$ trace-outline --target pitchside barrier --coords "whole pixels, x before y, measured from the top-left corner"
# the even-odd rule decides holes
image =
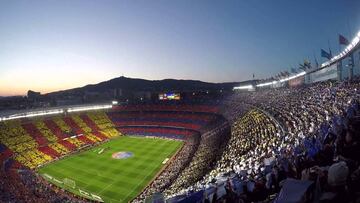
[[[64,178],[63,181],[57,179],[53,177],[52,176],[45,173],[41,175],[46,179],[55,183],[61,187],[62,185],[65,189],[67,187],[72,189],[75,190],[76,186],[76,182],[73,180],[68,178]],[[89,199],[95,200],[99,202],[104,202],[100,196],[87,192],[78,188],[79,193],[83,196]]]
[[[84,196],[90,199],[92,199],[100,202],[104,202],[100,196],[89,193],[83,190],[79,189],[79,193]]]

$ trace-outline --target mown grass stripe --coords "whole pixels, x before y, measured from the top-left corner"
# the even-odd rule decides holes
[[[38,173],[46,173],[60,180],[67,178],[73,179],[78,187],[85,191],[99,195],[107,202],[127,202],[136,196],[151,180],[157,172],[161,169],[163,160],[172,156],[182,144],[182,142],[169,140],[132,137],[123,136],[86,151],[77,154],[47,165],[40,169]],[[130,151],[135,155],[131,158],[120,160],[115,160],[111,158],[112,154],[121,151]],[[98,149],[109,147],[103,154],[97,154]],[[77,191],[71,191],[77,194]]]

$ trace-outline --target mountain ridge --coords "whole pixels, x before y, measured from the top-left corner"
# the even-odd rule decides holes
[[[160,80],[150,80],[138,78],[130,78],[121,76],[112,79],[94,84],[90,84],[80,87],[63,90],[52,92],[45,94],[50,96],[53,95],[68,93],[94,92],[101,92],[108,91],[116,89],[121,89],[127,91],[148,91],[152,92],[167,91],[197,91],[206,90],[229,89],[241,82],[232,82],[216,83],[206,82],[198,80],[184,79],[173,79],[169,78]],[[243,83],[249,81],[244,81]]]

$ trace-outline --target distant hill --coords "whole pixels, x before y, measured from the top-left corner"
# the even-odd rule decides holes
[[[96,84],[85,85],[87,86],[72,89],[54,92],[46,94],[49,96],[54,96],[66,94],[79,94],[85,92],[105,92],[110,91],[116,89],[120,89],[124,91],[129,91],[133,92],[144,91],[156,92],[165,91],[196,91],[209,90],[226,89],[230,89],[240,83],[239,82],[221,83],[212,83],[204,82],[196,80],[178,80],[174,79],[154,80],[149,80],[134,78],[128,78],[123,76],[116,78]]]

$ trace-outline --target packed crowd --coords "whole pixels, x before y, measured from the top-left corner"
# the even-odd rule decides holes
[[[204,175],[208,173],[209,171],[220,157],[230,135],[230,127],[228,123],[225,119],[219,119],[210,125],[203,129],[199,146],[192,159],[188,166],[184,168],[184,169],[170,187],[165,190],[165,194],[169,195],[177,193],[194,184],[201,179]]]
[[[217,194],[214,202],[236,196],[236,201],[244,202],[259,201],[269,201],[274,199],[280,202],[286,202],[287,198],[295,195],[286,193],[288,187],[294,186],[295,182],[287,185],[291,178],[304,182],[309,180],[312,184],[311,195],[301,197],[303,201],[317,200],[323,202],[347,202],[359,200],[360,176],[360,162],[358,154],[360,150],[359,142],[360,127],[359,110],[359,81],[347,82],[340,83],[328,81],[297,88],[285,88],[262,90],[255,92],[244,92],[235,94],[228,98],[227,104],[234,104],[232,110],[226,110],[232,114],[224,117],[235,118],[236,114],[241,116],[234,120],[232,127],[232,133],[229,143],[216,167],[205,178],[183,192],[197,191],[212,187],[218,188],[218,181],[225,177],[231,177],[232,181],[236,179],[238,184],[229,184],[222,199]],[[202,199],[208,199],[208,193]]]
[[[132,201],[135,202],[143,202],[145,199],[153,194],[158,193],[163,191],[172,184],[172,183],[178,176],[185,166],[187,166],[191,160],[192,157],[196,151],[198,147],[200,138],[198,133],[193,135],[185,137],[184,142],[182,149],[170,160],[166,168],[157,176],[155,180],[150,183],[137,198]]]
[[[187,198],[193,195],[209,202],[228,202],[277,201],[282,202],[289,198],[286,188],[297,181],[311,185],[307,196],[301,196],[303,200],[318,200],[322,202],[342,202],[358,201],[360,196],[360,161],[359,152],[360,130],[359,81],[347,82],[334,82],[328,81],[296,88],[284,88],[259,90],[255,92],[244,92],[236,93],[226,99],[222,109],[223,115],[231,123],[231,133],[229,123],[224,119],[216,119],[206,127],[200,129],[201,136],[189,136],[183,148],[162,172],[133,202],[138,202],[155,193],[162,192],[168,197],[181,194],[189,194],[183,198]],[[15,158],[25,154],[33,160],[44,159],[43,151],[34,151],[28,149],[37,149],[39,144],[36,139],[25,130],[18,121],[0,125],[0,142],[15,154]],[[90,132],[88,128],[105,133],[108,128],[106,118],[100,115],[99,119],[94,119],[99,115],[87,115],[86,117],[78,116],[70,121],[78,124],[79,128],[69,127],[70,123],[61,119],[52,119],[62,132],[70,133],[74,130],[85,132]],[[22,175],[18,173],[21,179],[20,183],[36,181],[36,175]],[[66,153],[62,147],[51,142],[53,149],[59,153]],[[47,132],[46,141],[60,136],[51,129],[52,135]],[[76,147],[81,146],[83,142],[77,139],[67,141]],[[37,129],[43,129],[44,125],[36,123]],[[106,136],[112,136],[116,131],[106,132]],[[17,160],[26,166],[26,162],[19,157]],[[178,107],[185,111],[193,107]],[[0,186],[1,191],[6,189],[5,183]],[[96,126],[91,125],[91,120],[95,120]],[[136,107],[126,110],[135,111]],[[158,107],[166,111],[166,107]],[[22,133],[26,136],[17,136]],[[37,162],[30,164],[36,166]],[[101,128],[102,124],[107,127]]]
[[[28,120],[30,119],[4,121],[0,123],[0,143],[5,146],[14,153],[14,158],[24,165],[32,169],[69,153],[74,150],[87,144],[92,144],[118,135],[117,131],[114,127],[109,119],[104,112],[99,112],[86,115],[82,115],[82,117],[92,117],[87,120],[88,126],[77,114],[67,117],[61,118],[59,116],[45,120],[41,119]],[[64,120],[65,119],[71,120],[73,122],[73,126],[68,125]],[[77,135],[77,133],[83,135],[76,138],[72,137],[73,135]]]
[[[64,156],[78,151],[83,147],[87,145],[86,140],[91,140],[91,144],[97,144],[108,139],[119,135],[119,133],[103,111],[86,114],[74,114],[67,117],[72,119],[76,125],[70,126],[64,121],[65,117],[58,116],[49,118],[35,119],[11,120],[0,123],[0,185],[0,201],[6,202],[79,202],[76,198],[55,187],[43,180],[30,169],[34,169],[48,162],[50,162]],[[75,138],[71,137],[76,130],[84,134]],[[85,139],[80,137],[86,137]]]
[[[11,203],[24,202],[34,203],[43,202],[50,202],[59,203],[63,202],[74,203],[82,203],[87,202],[86,200],[76,197],[72,194],[68,193],[61,189],[47,182],[34,172],[25,168],[18,164],[17,166],[6,171],[1,171],[0,176],[1,180],[0,185],[0,202],[7,202]]]
[[[170,160],[168,166],[158,175],[154,181],[149,184],[137,198],[132,201],[135,202],[144,202],[145,198],[149,198],[153,195],[164,191],[171,194],[198,181],[205,174],[209,171],[209,163],[215,163],[218,158],[219,160],[220,153],[224,147],[227,138],[230,133],[230,128],[226,120],[220,117],[219,117],[208,125],[203,127],[200,132],[191,135],[185,136],[184,145],[182,149],[178,152],[174,158]]]
[[[253,175],[258,171],[255,170],[261,170],[260,165],[261,161],[266,157],[274,156],[276,151],[280,149],[283,143],[280,136],[281,130],[273,120],[259,110],[252,109],[239,119],[234,122],[232,126],[232,135],[230,140],[215,170],[210,173],[209,180],[210,181],[220,173],[225,173],[233,171],[239,173],[243,170],[247,170],[247,173]]]
[[[187,174],[182,176],[189,178],[195,177],[194,182],[207,172],[207,160],[214,161],[216,153],[211,153],[212,148],[218,148],[218,143],[222,143],[215,135],[221,131],[218,127],[220,123],[213,123],[209,129],[201,128],[211,122],[218,121],[218,117],[211,113],[216,108],[203,106],[196,108],[189,106],[176,106],[177,113],[172,113],[175,107],[160,106],[161,112],[145,112],[147,108],[135,113],[133,109],[127,109],[131,112],[120,114],[115,109],[115,113],[95,112],[72,114],[47,118],[28,119],[8,121],[0,123],[1,152],[5,152],[6,156],[1,156],[2,167],[1,174],[5,181],[1,185],[1,199],[6,202],[15,202],[19,201],[34,202],[45,201],[56,202],[73,202],[82,201],[63,190],[52,185],[30,170],[84,148],[118,135],[116,119],[124,119],[137,120],[141,122],[147,119],[173,119],[174,126],[182,123],[201,126],[195,128],[198,130],[177,128],[172,129],[166,128],[160,130],[161,121],[156,131],[152,132],[153,128],[145,129],[144,125],[140,130],[151,133],[156,137],[159,133],[165,137],[179,134],[186,143],[173,159],[169,161],[168,165],[133,202],[143,201],[148,196],[157,192],[161,192],[168,188],[188,166],[199,169],[199,173],[195,175]],[[200,130],[205,130],[201,133],[210,131],[206,136],[207,140],[200,138]],[[118,127],[120,131],[127,126]],[[193,113],[199,110],[203,113]],[[223,118],[222,122],[226,122]],[[207,156],[209,154],[215,156]]]

